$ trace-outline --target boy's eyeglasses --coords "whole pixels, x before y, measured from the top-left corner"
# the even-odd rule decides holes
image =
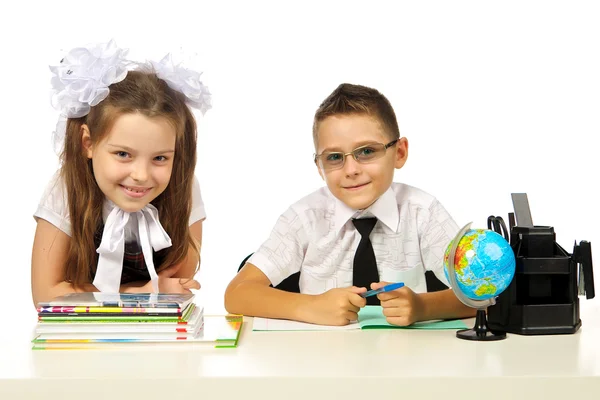
[[[397,139],[387,144],[375,143],[362,146],[355,149],[351,153],[335,152],[324,152],[318,155],[315,155],[314,159],[323,170],[331,170],[338,169],[344,166],[346,157],[351,154],[355,160],[360,163],[368,163],[384,156],[388,148],[396,144],[399,139]]]

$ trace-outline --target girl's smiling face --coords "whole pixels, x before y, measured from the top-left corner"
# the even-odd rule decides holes
[[[171,125],[167,119],[159,117],[150,118],[138,113],[130,113],[119,116],[108,133],[96,144],[92,144],[89,129],[85,124],[82,128],[82,142],[88,158],[92,160],[93,171],[95,179],[99,187],[106,197],[126,212],[135,212],[140,210],[161,194],[165,190],[169,183],[173,166],[176,136],[175,128]]]

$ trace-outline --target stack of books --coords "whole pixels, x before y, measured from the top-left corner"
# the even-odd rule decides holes
[[[202,342],[213,343],[218,347],[236,347],[242,325],[242,316],[204,316],[203,308],[194,303],[194,294],[132,294],[120,293],[112,294],[93,292],[88,293],[72,293],[37,305],[38,317],[33,343],[33,349],[49,349],[102,348],[128,345]]]

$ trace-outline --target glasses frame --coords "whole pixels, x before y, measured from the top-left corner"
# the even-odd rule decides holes
[[[327,152],[330,154],[338,154],[342,155],[342,162],[339,167],[331,168],[324,168],[322,161],[320,163],[320,158],[325,152],[318,154],[314,154],[314,162],[324,170],[334,170],[339,169],[344,167],[347,156],[352,155],[356,162],[362,164],[371,162],[381,158],[381,157],[372,160],[366,161],[361,161],[357,158],[356,153],[359,150],[366,148],[375,144],[384,146],[384,152],[386,152],[388,148],[394,146],[400,139],[398,138],[386,144],[380,143],[379,142],[367,144],[356,148],[350,152],[346,153],[340,152]]]

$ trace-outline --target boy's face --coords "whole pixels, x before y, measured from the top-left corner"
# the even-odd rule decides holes
[[[321,176],[334,196],[353,209],[365,209],[374,203],[391,185],[395,169],[403,167],[408,155],[408,143],[406,138],[400,138],[395,144],[388,147],[380,158],[369,160],[367,156],[365,162],[358,162],[351,153],[346,155],[343,165],[333,168],[327,167],[326,163],[317,161],[317,167]],[[318,124],[316,155],[333,152],[350,153],[359,147],[375,144],[372,148],[368,147],[358,153],[367,155],[377,148],[377,144],[386,145],[394,140],[386,133],[377,119],[365,114],[351,114],[329,116]],[[339,159],[339,155],[334,154],[328,158],[331,160]],[[319,156],[322,161],[324,156]]]
[[[149,118],[141,114],[133,113],[120,116],[115,122],[112,128],[98,143],[92,146],[87,125],[83,130],[82,138],[87,157],[92,159],[94,174],[97,184],[106,197],[126,212],[132,212],[139,211],[163,192],[168,185],[173,167],[173,163],[176,134],[175,130],[165,118]]]

